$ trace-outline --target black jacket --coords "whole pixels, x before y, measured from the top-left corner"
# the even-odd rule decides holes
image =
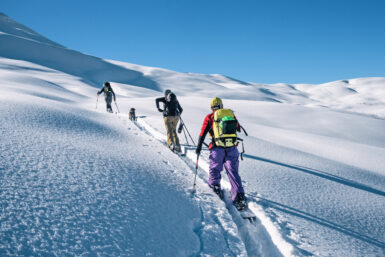
[[[103,87],[103,88],[97,93],[98,95],[104,92],[104,94],[105,98],[113,96],[114,100],[115,101],[116,101],[116,97],[114,91],[113,92],[112,87],[104,86]]]
[[[156,106],[160,111],[159,103],[162,102],[163,104],[163,115],[164,117],[173,116],[179,116],[183,111],[183,110],[179,103],[177,99],[173,100],[176,102],[167,102],[165,97],[159,97],[161,98],[156,98]]]

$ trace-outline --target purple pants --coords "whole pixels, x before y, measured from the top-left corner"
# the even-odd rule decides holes
[[[224,166],[229,180],[231,185],[232,196],[232,200],[234,201],[238,193],[245,193],[242,184],[241,179],[238,172],[239,164],[239,154],[238,150],[236,146],[228,148],[215,147],[210,150],[210,157],[209,180],[209,184],[212,188],[213,185],[220,185],[221,177],[221,172],[223,169],[223,164]]]

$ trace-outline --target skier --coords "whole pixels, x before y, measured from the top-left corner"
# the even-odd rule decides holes
[[[247,204],[240,176],[238,172],[239,166],[239,153],[237,147],[237,138],[236,131],[241,132],[241,127],[236,118],[231,110],[223,108],[222,100],[218,97],[212,98],[211,105],[212,112],[205,117],[201,130],[196,150],[196,154],[199,156],[201,151],[202,145],[208,132],[212,140],[209,146],[210,154],[209,158],[210,162],[209,171],[209,186],[213,189],[215,193],[222,197],[220,184],[221,174],[224,165],[231,185],[232,199],[234,205],[238,210],[242,210],[247,207]]]
[[[134,108],[130,108],[129,115],[129,119],[132,121],[136,121],[137,119],[135,112],[136,109]]]
[[[116,101],[116,97],[114,91],[113,91],[111,86],[109,82],[105,82],[103,87],[99,92],[98,90],[97,95],[99,95],[104,92],[104,95],[106,103],[107,112],[108,112],[112,113],[113,111],[111,106],[112,98],[113,96],[115,103]]]
[[[163,112],[165,127],[166,125],[168,147],[173,151],[180,153],[181,151],[179,140],[176,132],[176,128],[179,120],[179,117],[183,111],[183,110],[178,101],[175,94],[168,89],[165,92],[165,96],[163,97],[156,98],[156,106],[159,112]],[[163,104],[163,110],[158,106],[161,101]]]

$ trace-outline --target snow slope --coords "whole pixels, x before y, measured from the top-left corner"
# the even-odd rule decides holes
[[[42,36],[0,13],[0,150],[0,255],[41,255],[188,256],[385,256],[385,103],[385,78],[360,78],[315,85],[261,84],[244,82],[218,74],[211,75],[184,73],[97,58],[68,49]],[[199,165],[196,195],[191,193],[196,158],[193,147],[187,147],[187,156],[180,158],[169,151],[163,144],[165,130],[161,115],[156,111],[154,101],[167,87],[175,91],[184,109],[183,118],[195,142],[212,96],[224,97],[225,107],[234,109],[238,118],[249,134],[245,139],[244,161],[240,163],[240,171],[251,207],[257,216],[255,225],[240,219],[232,206],[219,200],[207,186],[208,151],[204,149]],[[103,100],[96,101],[96,90],[107,80],[112,82],[121,114],[114,115],[105,113]],[[128,109],[135,106],[139,118],[136,124],[128,121]],[[224,188],[228,187],[224,173]]]

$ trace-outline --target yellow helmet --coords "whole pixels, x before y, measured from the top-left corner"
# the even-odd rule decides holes
[[[216,97],[214,97],[211,101],[210,106],[212,107],[210,108],[218,109],[222,109],[223,107],[222,100],[220,98]]]

